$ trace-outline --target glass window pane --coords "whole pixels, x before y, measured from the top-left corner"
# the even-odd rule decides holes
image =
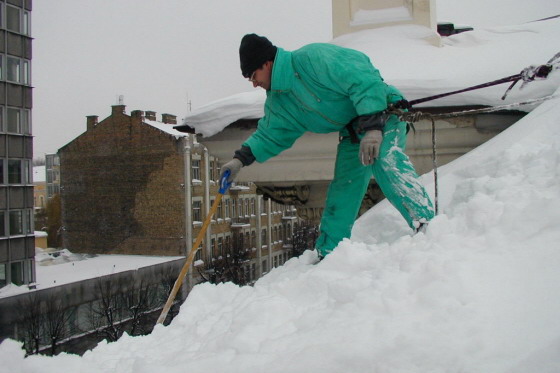
[[[3,66],[4,68],[3,60],[4,60],[2,55],[0,55],[0,80],[4,80],[4,70]]]
[[[21,132],[25,135],[31,135],[31,121],[29,117],[29,110],[22,110],[20,115],[21,121],[21,127],[23,131]]]
[[[25,35],[30,35],[31,33],[30,24],[31,26],[30,19],[30,12],[26,11],[24,11],[23,14],[23,30],[22,30]]]
[[[11,282],[19,286],[24,284],[23,271],[23,262],[13,262],[15,263],[11,263]]]
[[[6,286],[6,266],[4,263],[0,263],[0,287]]]
[[[4,122],[4,107],[0,107],[0,132],[4,132],[5,131]]]
[[[26,85],[30,85],[30,65],[29,61],[25,60],[23,60],[23,66],[22,83]]]
[[[19,133],[20,116],[20,112],[18,109],[8,108],[7,113],[7,118],[8,132],[15,133]]]
[[[30,111],[28,110],[22,110],[21,113],[21,121],[22,129],[23,129],[22,133],[27,135],[31,135],[31,128]]]
[[[30,161],[28,160],[24,160],[22,161],[23,165],[23,170],[22,174],[23,178],[22,183],[25,184],[29,184],[31,181],[31,172]]]
[[[7,29],[18,33],[20,32],[21,21],[20,20],[20,9],[15,7],[7,6],[6,9],[7,25]]]
[[[18,83],[22,82],[21,81],[21,60],[17,58],[11,57],[7,57],[7,80],[10,81]]]
[[[2,237],[6,235],[5,228],[5,213],[4,211],[0,211],[0,236],[2,236]]]
[[[19,160],[8,160],[8,183],[11,184],[21,184],[22,182],[22,170],[21,163],[23,163]]]
[[[0,184],[4,184],[5,183],[4,172],[4,160],[2,159],[0,159]]]
[[[10,235],[18,235],[23,234],[23,220],[22,211],[18,210],[14,210],[16,211],[11,211],[10,210],[9,215]]]
[[[26,210],[26,218],[25,231],[28,235],[29,234],[33,233],[33,212],[31,209],[27,209],[29,210]]]

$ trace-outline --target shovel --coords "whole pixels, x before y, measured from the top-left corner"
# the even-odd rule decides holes
[[[230,175],[230,171],[226,170],[220,181],[220,188],[217,196],[205,220],[201,229],[180,273],[177,278],[159,317],[156,324],[162,324],[165,320],[170,309],[186,275],[194,259],[196,253],[205,235],[206,231],[217,208],[221,201],[223,196],[227,191],[231,185],[231,182],[227,182]]]

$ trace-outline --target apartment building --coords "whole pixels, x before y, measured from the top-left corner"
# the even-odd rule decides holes
[[[34,242],[33,211],[34,200],[32,174],[33,141],[32,134],[32,118],[31,113],[32,103],[31,68],[32,49],[31,22],[32,0],[0,0],[0,7],[0,288],[11,283],[18,285],[33,283],[35,278],[34,267],[35,246]]]
[[[156,112],[136,110],[127,115],[124,104],[111,107],[111,115],[99,122],[97,116],[87,116],[85,132],[59,150],[60,164],[60,189],[62,205],[62,231],[65,248],[77,253],[178,256],[189,253],[218,193],[219,170],[218,161],[196,138],[194,134],[175,131],[176,116],[162,113],[161,121],[156,121]],[[224,197],[197,253],[196,263],[209,265],[221,257],[234,242],[249,252],[247,263],[243,263],[248,282],[253,281],[272,268],[285,262],[290,256],[290,239],[297,219],[294,207],[286,207],[264,199],[253,183],[233,186]],[[197,276],[200,272],[194,270],[190,272],[190,284],[194,285],[200,280]]]

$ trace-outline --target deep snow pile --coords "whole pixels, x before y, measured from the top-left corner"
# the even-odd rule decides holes
[[[61,369],[84,372],[322,372],[433,372],[550,373],[560,371],[560,270],[560,230],[557,226],[560,214],[560,98],[544,103],[515,125],[489,142],[440,170],[442,214],[432,221],[426,234],[411,235],[392,207],[382,204],[368,212],[357,223],[352,239],[342,242],[335,252],[318,265],[311,265],[315,254],[309,253],[274,270],[251,287],[238,287],[231,284],[197,286],[183,305],[180,313],[169,327],[158,326],[151,335],[143,337],[124,337],[114,344],[102,344],[82,357],[62,355],[53,358],[32,356],[26,359],[19,343],[9,340],[0,345],[1,370],[8,372],[57,372]],[[424,181],[431,187],[429,174]]]

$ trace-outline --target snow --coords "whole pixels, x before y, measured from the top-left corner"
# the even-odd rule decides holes
[[[169,327],[157,326],[152,334],[144,337],[124,337],[112,344],[103,343],[82,357],[63,354],[53,358],[33,356],[26,359],[19,343],[8,339],[0,345],[0,355],[5,371],[56,372],[63,366],[71,371],[90,372],[217,372],[221,371],[236,372],[433,372],[552,373],[560,370],[560,299],[557,285],[560,280],[560,231],[556,224],[560,218],[560,98],[545,102],[509,129],[473,151],[440,169],[440,201],[442,212],[431,222],[426,234],[411,235],[405,223],[387,203],[381,203],[359,219],[350,240],[346,240],[320,264],[312,265],[316,254],[309,252],[288,262],[257,281],[254,287],[239,287],[230,283],[218,285],[203,284],[196,286]],[[423,181],[433,191],[432,175],[425,175]]]
[[[560,280],[560,231],[557,226],[560,216],[560,97],[541,104],[516,124],[468,154],[439,169],[440,214],[431,222],[426,233],[412,234],[394,208],[383,202],[364,214],[355,225],[351,239],[343,241],[332,254],[314,266],[315,254],[310,252],[275,269],[249,287],[203,284],[195,287],[170,326],[157,326],[152,334],[142,337],[125,336],[115,343],[103,343],[82,357],[64,354],[54,357],[32,356],[26,359],[20,343],[8,339],[0,345],[1,372],[57,372],[61,369],[83,372],[273,372],[377,372],[388,373],[431,372],[554,373],[560,371],[560,302],[558,287]],[[543,63],[556,52],[559,20],[489,29],[448,39],[449,44],[438,50],[438,56],[413,53],[410,62],[423,82],[439,87],[475,83],[516,73],[528,64]],[[560,93],[557,71],[547,82],[535,82],[522,91],[513,91],[510,100]],[[414,72],[407,70],[388,76],[403,83],[411,79],[407,94],[428,95],[422,84],[413,84]],[[492,102],[504,92],[500,87],[491,94],[465,95],[464,102]],[[367,47],[367,32],[337,41]],[[375,45],[382,64],[384,55],[394,53],[387,40]],[[420,64],[428,59],[454,61],[457,65]],[[424,184],[433,192],[433,174],[423,175]],[[516,41],[525,47],[510,51]],[[421,45],[414,37],[409,46]],[[418,32],[405,28],[412,35]]]
[[[353,16],[353,18],[350,23],[351,26],[357,26],[371,24],[375,24],[390,23],[404,21],[411,21],[412,17],[408,8],[404,6],[399,7],[387,8],[379,10],[365,10],[361,9],[356,12]]]
[[[342,36],[333,40],[334,44],[359,50],[367,54],[373,63],[380,71],[386,82],[398,88],[410,100],[456,90],[496,80],[519,73],[528,66],[545,64],[559,51],[557,42],[560,38],[560,17],[546,21],[479,29],[444,38],[442,48],[431,45],[425,39],[433,35],[433,30],[417,25],[403,25],[362,31]],[[235,120],[259,118],[264,115],[263,107],[266,96],[261,88],[253,92],[234,95],[202,107],[186,116],[182,122],[195,128],[197,133],[207,137],[216,134]],[[519,82],[504,101],[500,100],[509,85],[505,84],[451,96],[426,103],[421,106],[489,105],[494,106],[519,102],[531,98],[537,98],[550,95],[560,83],[560,73],[554,72],[545,80],[535,81],[522,88]]]
[[[156,128],[165,133],[172,135],[177,139],[181,138],[188,137],[188,133],[181,132],[173,128],[175,124],[170,124],[144,119],[143,122],[155,128]]]

